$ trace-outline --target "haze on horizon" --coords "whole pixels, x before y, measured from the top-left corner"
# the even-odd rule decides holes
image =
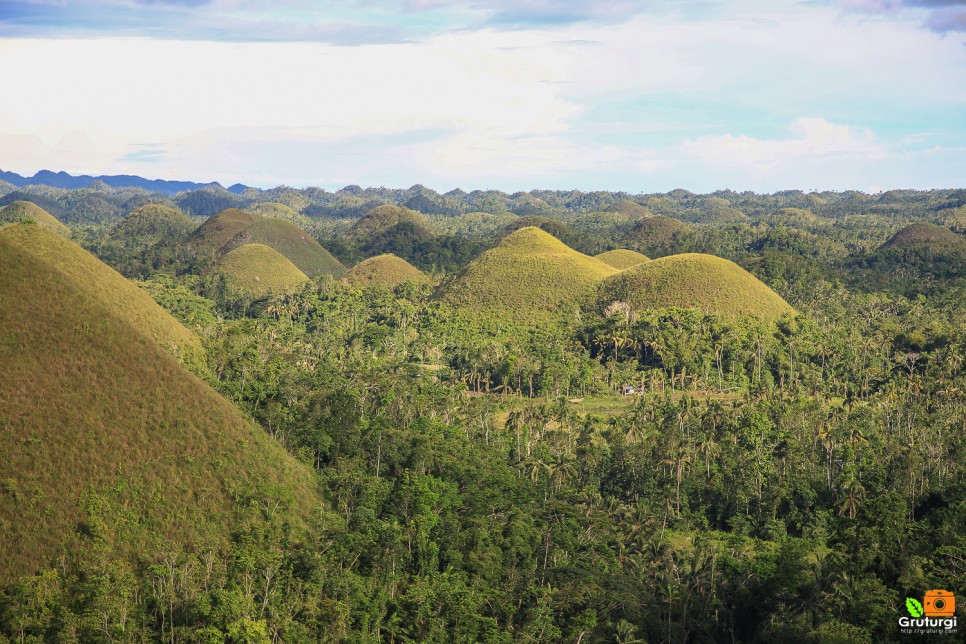
[[[752,0],[661,3],[633,0],[602,4],[588,1],[346,0],[321,6],[299,0],[9,0],[0,4],[0,62],[4,70],[5,100],[0,101],[0,168],[28,175],[42,168],[87,174],[135,174],[152,178],[240,183],[258,186],[428,185],[438,190],[492,188],[514,191],[542,188],[655,192],[681,187],[701,193],[724,188],[770,192],[782,189],[824,190],[959,187],[966,172],[966,0]]]

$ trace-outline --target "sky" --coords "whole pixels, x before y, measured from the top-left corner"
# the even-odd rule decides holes
[[[634,194],[672,190],[864,190],[952,188],[966,186],[966,0],[608,0],[327,0],[0,0],[0,169],[28,175],[42,169],[246,185],[338,188],[346,185],[515,190],[545,189],[616,190]]]

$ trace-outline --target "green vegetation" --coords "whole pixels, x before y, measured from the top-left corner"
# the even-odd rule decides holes
[[[634,251],[623,249],[615,249],[596,255],[595,258],[619,270],[624,270],[645,262],[650,261],[648,257],[640,253]]]
[[[674,244],[690,233],[690,226],[676,219],[658,215],[644,219],[635,224],[627,234],[625,239],[648,256],[663,255],[673,252]]]
[[[270,247],[262,244],[245,244],[225,254],[211,268],[212,275],[223,277],[231,291],[255,299],[263,298],[269,295],[291,292],[309,280],[303,272],[282,254]]]
[[[467,266],[443,289],[442,300],[473,315],[485,316],[494,315],[500,318],[526,324],[542,322],[553,318],[559,306],[575,302],[606,277],[616,272],[614,268],[598,260],[573,250],[548,233],[534,227],[526,227],[518,230],[505,237],[498,246],[486,252]]]
[[[228,252],[244,245],[259,244],[272,248],[287,258],[305,274],[311,278],[326,275],[338,278],[345,272],[345,267],[313,238],[303,230],[291,222],[279,219],[259,219],[236,235],[222,247],[221,252]]]
[[[178,195],[170,201],[192,215],[225,202],[246,209],[279,202],[312,219],[309,231],[347,263],[388,252],[432,273],[432,282],[362,290],[321,278],[261,299],[235,293],[183,242],[151,246],[127,256],[140,288],[185,325],[204,346],[189,363],[208,385],[192,377],[135,325],[162,318],[153,304],[130,316],[126,283],[66,241],[33,225],[0,230],[0,288],[0,454],[0,524],[16,541],[0,558],[12,571],[0,591],[0,641],[825,642],[904,642],[895,618],[929,588],[966,588],[966,465],[966,262],[952,233],[912,224],[941,222],[958,231],[966,190],[760,194],[723,190],[703,196],[680,189],[661,194],[537,190],[512,194],[491,190],[436,192],[419,185],[408,188],[277,189],[232,194],[215,187]],[[73,191],[26,186],[2,198],[42,200],[58,215],[95,193],[123,212],[163,198],[140,190]],[[362,236],[348,229],[376,206],[400,204],[432,210],[432,230],[417,217]],[[676,231],[650,249],[633,216],[607,209],[626,200],[676,222]],[[570,248],[543,231],[524,227],[498,243],[496,229],[516,220],[505,213],[539,214],[573,233]],[[665,257],[618,272],[592,256],[614,247]],[[74,235],[99,254],[110,223],[74,225]],[[34,526],[17,530],[10,516]]]
[[[289,206],[282,203],[272,202],[262,202],[253,207],[254,212],[263,217],[271,219],[278,219],[288,221],[298,226],[303,227],[311,224],[311,220],[306,216],[301,214]]]
[[[935,253],[951,252],[956,253],[966,253],[966,237],[959,235],[944,227],[926,222],[917,222],[901,229],[881,246],[881,250],[896,249],[919,249],[926,248]]]
[[[15,201],[0,209],[0,224],[16,222],[33,221],[39,225],[54,231],[64,236],[70,236],[70,229],[41,207],[33,203],[25,201]]]
[[[346,272],[342,279],[344,283],[357,288],[363,288],[371,286],[390,288],[400,285],[408,281],[419,283],[424,283],[428,281],[427,276],[406,261],[391,254],[384,254],[364,260]]]
[[[781,297],[752,275],[737,265],[727,260],[709,255],[689,253],[661,258],[631,268],[609,278],[602,285],[599,300],[605,305],[615,302],[626,302],[636,309],[693,308],[727,317],[746,316],[768,321],[776,320],[784,315],[794,315],[795,311]]]
[[[220,396],[180,364],[170,345],[192,347],[198,339],[134,286],[69,241],[34,225],[21,224],[0,229],[0,363],[4,364],[0,389],[0,532],[0,580],[8,582],[22,575],[106,550],[116,557],[149,557],[173,549],[220,543],[230,533],[233,517],[249,503],[271,498],[296,509],[315,502],[316,495],[310,474]],[[103,515],[95,510],[108,502],[101,494],[118,502],[117,514]],[[74,535],[77,523],[82,522],[95,547]]]
[[[399,224],[409,224],[414,228],[427,235],[431,235],[428,218],[418,212],[399,206],[384,205],[371,209],[351,227],[348,234],[352,238],[359,240],[369,240],[388,233]]]
[[[625,215],[631,218],[643,218],[650,217],[655,214],[648,209],[636,202],[625,199],[614,203],[608,206],[604,209],[605,212],[618,213]]]
[[[197,226],[185,215],[176,209],[167,206],[155,204],[147,204],[136,209],[112,227],[108,234],[109,241],[123,246],[131,252],[141,252],[160,243],[171,243],[183,241]]]

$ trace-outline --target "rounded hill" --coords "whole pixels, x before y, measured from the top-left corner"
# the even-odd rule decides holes
[[[687,233],[691,230],[688,225],[678,220],[658,215],[641,220],[628,232],[627,238],[638,242],[649,247],[665,245],[673,241],[678,237]]]
[[[383,205],[372,209],[350,227],[347,236],[361,240],[369,239],[387,232],[399,224],[409,224],[418,229],[424,230],[427,234],[431,234],[428,218],[420,213],[401,206]]]
[[[274,486],[292,496],[297,506],[319,502],[310,470],[289,457],[282,448],[210,387],[183,367],[183,344],[198,344],[198,340],[141,290],[75,244],[41,227],[22,223],[0,228],[0,360],[4,374],[0,381],[0,482],[0,584],[51,565],[57,557],[84,547],[76,542],[77,526],[86,520],[83,508],[91,493],[110,494],[125,506],[125,531],[103,536],[102,545],[113,558],[155,555],[166,548],[191,548],[208,539],[222,540],[228,537],[235,519],[261,487]]]
[[[647,256],[632,250],[620,249],[615,249],[596,255],[597,259],[619,270],[624,270],[651,260]]]
[[[234,208],[229,208],[220,212],[206,220],[193,234],[191,242],[199,250],[215,253],[223,247],[234,237],[260,219],[260,215]]]
[[[263,217],[271,219],[278,219],[288,221],[301,226],[310,224],[312,220],[285,204],[276,202],[262,202],[253,207],[253,211]]]
[[[566,243],[573,237],[573,232],[566,224],[544,216],[538,215],[525,215],[511,221],[504,227],[504,234],[507,235],[527,227],[535,227],[549,234]]]
[[[41,207],[31,202],[25,201],[15,201],[0,209],[0,224],[28,221],[34,221],[40,226],[54,231],[65,236],[70,236],[70,229]]]
[[[310,278],[322,275],[328,275],[338,278],[345,272],[345,267],[313,238],[308,233],[289,221],[278,219],[261,219],[257,220],[240,232],[222,247],[223,253],[248,244],[261,244],[270,247],[283,255]]]
[[[342,279],[348,285],[359,288],[373,286],[391,288],[409,281],[424,283],[428,281],[427,276],[418,269],[399,257],[391,254],[385,254],[366,259],[347,271]]]
[[[885,242],[880,248],[884,250],[892,249],[919,248],[926,247],[935,251],[966,251],[966,238],[942,226],[925,222],[917,222],[902,229]]]
[[[232,290],[255,299],[293,291],[310,279],[282,254],[270,247],[262,244],[253,243],[240,246],[221,257],[215,264],[212,270],[213,274],[224,276],[229,286]]]
[[[112,227],[108,237],[112,240],[133,247],[146,248],[163,241],[175,241],[187,237],[196,227],[193,221],[176,208],[155,204],[147,204],[136,209]]]
[[[661,258],[635,266],[609,278],[601,285],[599,302],[603,306],[615,301],[623,301],[638,309],[685,308],[697,308],[710,313],[716,313],[728,318],[749,317],[771,322],[786,314],[795,314],[794,309],[769,287],[735,263],[712,255],[690,253]]]
[[[654,216],[652,212],[647,208],[635,202],[628,200],[622,200],[607,206],[604,210],[605,212],[618,213],[625,215],[631,218],[642,218]]]
[[[442,300],[473,315],[494,315],[506,320],[522,323],[537,323],[551,319],[556,308],[563,304],[576,301],[605,278],[617,272],[612,266],[573,250],[551,235],[538,228],[528,227],[516,231],[503,239],[499,245],[485,252],[461,271],[441,294]]]

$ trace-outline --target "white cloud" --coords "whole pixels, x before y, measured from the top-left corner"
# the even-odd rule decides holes
[[[684,141],[681,146],[683,152],[709,165],[730,168],[746,168],[761,177],[780,172],[789,166],[804,162],[826,163],[832,158],[843,159],[853,158],[872,159],[885,157],[886,151],[876,140],[870,129],[832,123],[820,117],[804,117],[796,120],[791,127],[790,137],[779,139],[763,139],[742,135],[707,136]]]

